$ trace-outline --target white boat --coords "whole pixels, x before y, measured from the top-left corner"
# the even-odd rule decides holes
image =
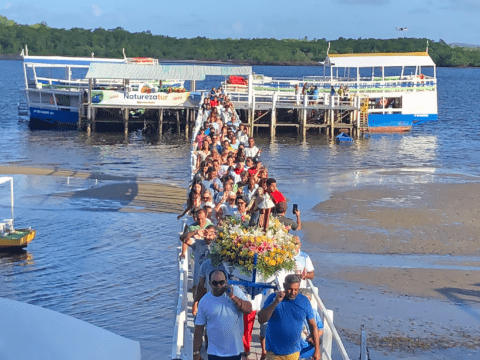
[[[84,57],[40,56],[33,56],[23,55],[23,62],[25,86],[26,108],[31,121],[49,125],[62,126],[77,126],[80,117],[86,117],[89,96],[94,96],[105,90],[140,92],[146,81],[132,81],[126,86],[121,80],[101,79],[95,80],[92,90],[98,92],[90,95],[89,80],[85,78],[91,64],[134,64],[146,66],[159,64],[157,59],[141,57],[131,58],[104,58]],[[184,86],[184,81],[176,80],[165,80],[161,81],[148,81],[147,88],[154,88],[159,90],[171,88],[179,88]],[[23,109],[21,115],[25,115],[25,109]]]
[[[140,343],[120,336],[101,328],[64,314],[33,305],[0,297],[0,359],[7,360],[29,359],[33,360],[56,359],[81,360],[89,359],[104,360],[141,360]]]
[[[292,78],[272,77],[256,74],[250,76],[246,85],[230,83],[226,81],[221,85],[234,101],[252,103],[252,96],[264,101],[262,97],[272,99],[272,95],[276,94],[272,101],[276,106],[287,107],[307,106],[313,102],[321,106],[352,106],[368,113],[368,126],[370,132],[409,131],[413,124],[438,119],[436,66],[428,53],[428,48],[426,52],[328,54],[323,64],[323,76],[305,76],[301,78]],[[301,90],[304,85],[318,87],[318,95],[295,95],[294,90],[296,84]],[[348,86],[348,96],[338,94],[338,88]],[[330,94],[333,86],[336,92],[334,95]]]

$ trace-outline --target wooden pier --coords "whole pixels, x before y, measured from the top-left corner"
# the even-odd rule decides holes
[[[86,77],[89,81],[88,92],[89,96],[82,101],[78,122],[78,129],[86,129],[87,133],[95,132],[97,124],[115,124],[123,128],[126,136],[130,125],[143,125],[143,129],[162,134],[165,129],[175,129],[177,133],[184,131],[187,138],[192,130],[202,97],[200,92],[191,93],[187,92],[172,93],[158,92],[157,88],[149,88],[149,81],[173,75],[167,71],[148,66],[101,64],[90,69]],[[315,95],[307,94],[295,94],[292,82],[276,89],[254,86],[254,76],[250,67],[237,69],[246,75],[245,79],[246,85],[235,85],[223,83],[225,93],[233,103],[243,123],[248,124],[251,136],[261,128],[269,129],[271,137],[275,137],[278,128],[292,128],[294,132],[305,137],[308,131],[313,129],[332,138],[339,133],[344,132],[355,138],[368,130],[368,112],[362,108],[364,96],[357,94],[349,96],[330,95],[329,89],[319,89]],[[182,81],[190,80],[192,84],[191,88],[195,90],[195,81],[217,69],[190,67],[190,73],[185,72]],[[94,87],[97,83],[105,82],[106,75],[108,80],[115,81],[115,85],[105,88]],[[144,83],[139,83],[140,78],[146,79]],[[192,75],[192,69],[198,72]]]
[[[98,124],[103,125],[110,125],[123,128],[125,135],[127,135],[131,126],[140,127],[151,132],[156,132],[161,135],[166,131],[174,130],[177,133],[185,132],[187,139],[194,126],[199,107],[199,100],[189,99],[183,106],[159,107],[134,108],[127,106],[92,106],[88,103],[82,104],[82,109],[77,126],[79,130],[85,130],[89,133],[96,131]]]
[[[361,107],[364,97],[360,95],[344,96],[332,95],[324,92],[317,95],[296,95],[292,88],[272,90],[258,90],[251,86],[244,86],[223,84],[225,91],[239,112],[243,123],[248,123],[251,137],[260,128],[269,128],[271,137],[275,138],[278,127],[294,128],[297,133],[305,137],[308,130],[315,129],[321,134],[332,137],[341,132],[357,137],[368,131],[368,120],[367,109]]]

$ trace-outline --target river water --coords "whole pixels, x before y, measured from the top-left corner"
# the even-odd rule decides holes
[[[58,194],[107,184],[113,181],[31,175],[14,175],[16,224],[37,228],[37,237],[24,253],[12,255],[0,254],[0,296],[38,305],[76,317],[141,343],[143,359],[166,359],[171,351],[175,286],[175,265],[178,225],[175,214],[121,212],[121,201],[69,198]],[[480,99],[480,69],[458,69],[440,68],[437,73],[438,85],[439,120],[416,126],[407,134],[374,135],[368,139],[355,141],[353,146],[338,146],[317,135],[309,134],[305,141],[290,134],[282,134],[274,141],[260,134],[257,138],[257,145],[264,149],[263,160],[289,200],[300,205],[303,220],[312,218],[308,211],[335,191],[374,184],[386,184],[478,180],[480,176],[480,120],[476,99]],[[73,131],[30,130],[25,119],[18,119],[16,106],[23,89],[23,63],[16,61],[0,61],[0,100],[0,128],[3,140],[1,164],[64,169],[136,178],[148,178],[152,181],[187,186],[189,145],[183,137],[170,134],[160,137],[147,137],[138,132],[132,132],[126,140],[121,133],[98,133],[91,136]],[[273,76],[321,75],[320,67],[254,67],[255,73]],[[0,216],[9,217],[8,187],[0,187]],[[197,85],[200,89],[217,86],[221,78],[214,78]],[[408,175],[384,177],[383,173],[408,168]]]

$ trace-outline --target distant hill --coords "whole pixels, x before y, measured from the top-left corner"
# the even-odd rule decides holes
[[[348,39],[341,37],[335,40],[328,40],[324,38],[306,39],[277,39],[273,38],[233,39],[208,39],[204,37],[188,38],[178,38],[162,35],[153,35],[150,30],[133,33],[127,31],[120,27],[113,29],[86,29],[80,28],[64,29],[50,28],[44,21],[31,25],[22,25],[0,16],[0,55],[19,55],[24,45],[28,45],[29,55],[88,56],[92,53],[97,57],[123,58],[122,47],[130,58],[142,56],[168,60],[213,61],[220,61],[233,64],[270,65],[317,65],[326,58],[328,47],[331,54],[408,52],[425,52],[428,43],[429,54],[438,66],[473,66],[480,67],[480,52],[477,48],[459,47],[452,47],[443,40],[435,41],[424,38],[364,39]]]
[[[458,46],[458,47],[475,48],[480,48],[480,45],[469,44],[465,43],[450,43],[449,45],[453,47]]]

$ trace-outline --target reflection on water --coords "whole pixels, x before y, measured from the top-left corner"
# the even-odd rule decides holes
[[[0,252],[0,265],[4,265],[12,264],[18,266],[26,266],[34,264],[34,259],[33,255],[25,250],[21,249],[22,250],[10,251],[4,251]],[[6,265],[4,269],[8,269]]]
[[[438,147],[437,136],[433,135],[428,136],[410,137],[403,137],[400,146],[400,154],[406,158],[413,157],[420,159],[424,161],[433,161],[436,156],[436,151]]]
[[[175,290],[174,263],[178,225],[174,214],[127,213],[118,211],[119,206],[116,201],[60,197],[55,194],[109,184],[108,180],[15,175],[16,224],[37,228],[37,238],[29,245],[27,253],[0,255],[0,292],[2,296],[42,306],[68,314],[141,342],[143,359],[165,358],[170,354],[173,301]],[[282,129],[274,141],[260,131],[256,144],[264,150],[262,157],[269,170],[269,174],[278,180],[278,186],[292,203],[298,203],[304,219],[308,219],[310,209],[333,192],[369,185],[386,184],[390,185],[422,183],[436,181],[460,181],[456,174],[469,175],[476,181],[480,175],[480,126],[475,102],[464,102],[464,89],[469,89],[469,98],[480,99],[480,69],[438,69],[439,87],[439,121],[426,123],[405,134],[376,134],[365,140],[355,140],[351,146],[338,146],[315,133],[309,134],[306,140]],[[36,166],[129,177],[127,181],[144,180],[170,183],[187,186],[189,141],[171,134],[145,136],[139,131],[130,133],[126,139],[122,133],[95,133],[91,136],[75,131],[31,131],[26,122],[17,120],[16,105],[21,96],[23,71],[21,62],[0,61],[0,96],[3,100],[0,116],[0,126],[3,140],[2,163],[20,166]],[[254,71],[269,76],[297,76],[310,75],[321,71],[321,67],[254,67]],[[198,88],[216,86],[224,77],[215,78],[197,84]],[[320,258],[321,254],[312,254],[315,260]],[[376,258],[371,261],[384,261]]]

